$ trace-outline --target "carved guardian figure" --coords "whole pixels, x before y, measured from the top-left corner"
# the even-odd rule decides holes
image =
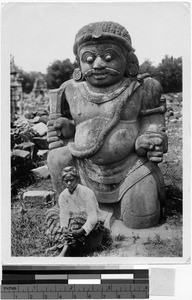
[[[162,91],[161,85],[147,74],[139,75],[139,64],[132,45],[131,38],[127,30],[118,23],[110,22],[98,22],[87,25],[80,29],[75,38],[74,51],[79,67],[74,72],[73,79],[63,83],[59,89],[51,91],[50,118],[48,125],[48,138],[49,146],[48,165],[53,183],[59,195],[62,190],[61,172],[65,166],[73,165],[77,167],[80,175],[81,183],[93,190],[96,196],[106,224],[117,234],[121,234],[128,228],[148,228],[154,226],[158,223],[165,196],[163,178],[158,165],[163,159],[163,155],[167,150],[167,140],[164,116],[166,109],[165,99],[161,97]]]

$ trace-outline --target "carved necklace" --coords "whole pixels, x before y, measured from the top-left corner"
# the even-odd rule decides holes
[[[98,93],[91,91],[88,87],[86,82],[83,82],[82,87],[82,89],[80,89],[80,93],[82,94],[83,98],[90,102],[97,104],[99,104],[110,101],[116,98],[127,89],[128,85],[129,87],[131,83],[131,79],[127,78],[121,83],[121,86],[114,91],[109,93]]]

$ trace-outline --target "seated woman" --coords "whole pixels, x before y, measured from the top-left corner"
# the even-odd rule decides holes
[[[100,219],[100,211],[96,197],[93,191],[89,188],[82,185],[78,183],[79,175],[75,167],[69,166],[70,167],[65,167],[62,173],[62,179],[66,187],[60,195],[59,198],[59,213],[60,227],[56,230],[57,226],[52,226],[51,233],[55,232],[54,236],[60,234],[60,239],[57,238],[55,242],[59,243],[59,247],[61,251],[59,256],[73,256],[75,253],[78,256],[93,249],[97,248],[101,245],[103,237],[103,231],[105,230]],[[50,222],[50,210],[47,214],[47,219],[48,223]]]

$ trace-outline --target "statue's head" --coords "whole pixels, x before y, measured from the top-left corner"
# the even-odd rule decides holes
[[[111,22],[96,22],[85,26],[79,30],[76,36],[73,50],[80,68],[74,74],[74,78],[77,80],[82,80],[81,76],[93,86],[109,86],[119,81],[124,77],[135,77],[138,73],[139,65],[137,57],[135,56],[131,41],[131,38],[128,32],[124,27],[117,23]]]

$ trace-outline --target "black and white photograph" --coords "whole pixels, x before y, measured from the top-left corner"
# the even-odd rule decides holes
[[[189,262],[190,258],[190,141],[190,3],[174,2],[64,2],[58,3],[48,2],[4,3],[2,10],[2,80],[2,143],[4,158],[1,163],[3,168],[2,201],[3,255],[8,256],[15,261],[24,259],[41,258],[61,260],[77,258],[93,261],[109,261],[125,259],[127,263],[147,261],[166,262]]]

